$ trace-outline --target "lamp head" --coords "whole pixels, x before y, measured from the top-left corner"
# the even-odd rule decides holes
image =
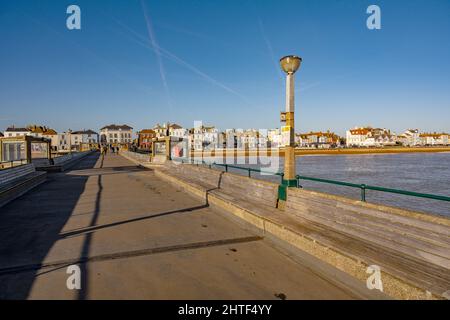
[[[292,74],[296,72],[299,68],[302,61],[302,58],[293,55],[289,55],[284,57],[280,59],[280,63],[282,70],[288,74]]]

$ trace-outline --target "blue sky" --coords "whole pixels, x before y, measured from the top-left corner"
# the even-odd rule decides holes
[[[371,1],[343,0],[328,1],[272,0],[143,0],[71,0],[10,1],[0,0],[0,129],[34,123],[46,124],[58,130],[91,128],[97,130],[107,123],[126,123],[137,129],[153,126],[157,122],[172,121],[191,128],[196,119],[222,128],[279,128],[279,113],[284,107],[284,81],[278,66],[278,58],[288,54],[296,54],[304,59],[296,80],[296,123],[298,131],[323,130],[330,129],[342,134],[346,128],[362,125],[387,127],[399,132],[410,127],[419,128],[425,131],[450,131],[450,0]],[[66,7],[76,3],[82,11],[82,29],[70,31],[66,28]],[[372,3],[381,7],[382,30],[368,30],[366,26],[366,9]]]

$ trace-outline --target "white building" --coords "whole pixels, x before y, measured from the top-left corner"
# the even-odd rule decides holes
[[[198,151],[203,150],[213,150],[221,147],[220,134],[218,129],[214,127],[208,127],[202,125],[195,127],[192,131],[191,137],[190,139],[193,146],[194,150]]]
[[[350,130],[346,131],[346,145],[350,147],[353,146],[363,146],[365,142],[369,137],[370,128],[355,128]]]
[[[224,133],[223,134],[223,147],[226,148],[232,149],[237,148],[238,142],[238,133],[236,129],[226,129]]]
[[[133,128],[127,125],[118,125],[112,124],[101,128],[100,136],[100,142],[104,144],[128,144],[132,143]]]
[[[162,125],[158,124],[151,129],[155,132],[156,138],[160,138],[169,136],[171,137],[175,137],[179,138],[186,139],[189,137],[189,130],[184,128],[183,127],[179,125],[174,123],[175,124],[166,123]]]
[[[57,150],[60,151],[71,151],[71,132],[70,130],[67,132],[59,133],[57,136]]]
[[[189,136],[189,130],[184,128],[179,125],[175,124],[170,124],[168,125],[169,131],[169,136],[172,137],[176,137],[182,139],[187,139]]]
[[[421,145],[421,143],[420,134],[418,129],[407,129],[403,134],[398,136],[398,141],[403,144],[401,145],[408,146],[414,146]]]
[[[269,141],[269,147],[274,148],[281,146],[282,140],[282,136],[280,130],[281,129],[269,129],[267,133],[268,143]]]
[[[31,125],[24,128],[15,128],[14,126],[7,128],[3,135],[6,137],[33,136],[34,137],[46,138],[51,141],[51,146],[52,150],[57,150],[58,146],[58,135],[56,131],[52,129],[45,126]]]
[[[334,147],[340,147],[340,137],[333,132],[328,131],[324,132],[318,131],[320,132],[313,132],[301,134],[295,134],[295,140],[297,147],[310,148],[317,148],[326,149]]]
[[[237,142],[238,148],[258,149],[259,148],[267,148],[268,142],[267,134],[267,130],[248,129],[248,130],[237,132]]]
[[[8,127],[3,133],[4,137],[15,137],[31,135],[31,130],[27,128],[17,128],[13,126],[12,127]]]
[[[346,131],[346,145],[350,147],[377,147],[384,146],[395,145],[397,141],[397,138],[395,134],[391,133],[391,131],[387,129],[365,127],[356,128]]]
[[[98,133],[97,133],[92,130],[83,130],[81,131],[77,131],[71,132],[70,137],[70,141],[72,146],[77,146],[77,148],[83,144],[98,144],[99,142],[99,137]]]
[[[420,137],[421,145],[430,146],[439,145],[446,146],[450,144],[449,134],[443,133],[422,133],[424,134],[420,134]]]

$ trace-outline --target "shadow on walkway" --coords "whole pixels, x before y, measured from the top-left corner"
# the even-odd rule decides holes
[[[97,153],[85,158],[70,171],[62,173],[49,174],[49,181],[3,208],[0,217],[0,299],[24,299],[28,298],[33,284],[38,276],[69,267],[68,261],[79,265],[81,273],[81,290],[76,292],[78,300],[89,299],[89,266],[88,261],[91,254],[93,238],[96,231],[138,221],[151,219],[174,214],[181,214],[203,209],[209,206],[206,198],[206,204],[143,216],[98,226],[101,209],[103,187],[103,175],[118,173],[130,173],[150,170],[145,168],[134,166],[104,166],[104,158]],[[61,232],[72,215],[78,201],[86,188],[86,184],[89,178],[98,180],[89,180],[90,185],[96,182],[94,211],[85,214],[93,215],[86,227]],[[80,252],[64,263],[53,265],[53,261],[44,261],[49,252],[57,241],[77,236],[84,236]]]
[[[60,240],[60,232],[70,217],[84,189],[89,176],[74,176],[67,173],[49,174],[47,182],[5,206],[1,208],[0,219],[0,269],[29,264],[41,264],[56,241]],[[35,271],[15,274],[0,275],[0,299],[27,299],[36,275]],[[82,170],[94,168],[100,157],[100,153],[95,153],[83,159],[71,170]]]

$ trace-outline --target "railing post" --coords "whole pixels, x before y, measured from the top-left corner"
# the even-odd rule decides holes
[[[228,164],[225,164],[225,172],[228,172]]]
[[[361,187],[361,200],[362,202],[366,202],[366,186],[365,184],[361,184],[360,189]]]
[[[298,175],[296,176],[297,184],[297,188],[302,188],[302,186],[300,184],[300,176]]]
[[[251,178],[251,170],[252,169],[248,168],[248,177]]]

